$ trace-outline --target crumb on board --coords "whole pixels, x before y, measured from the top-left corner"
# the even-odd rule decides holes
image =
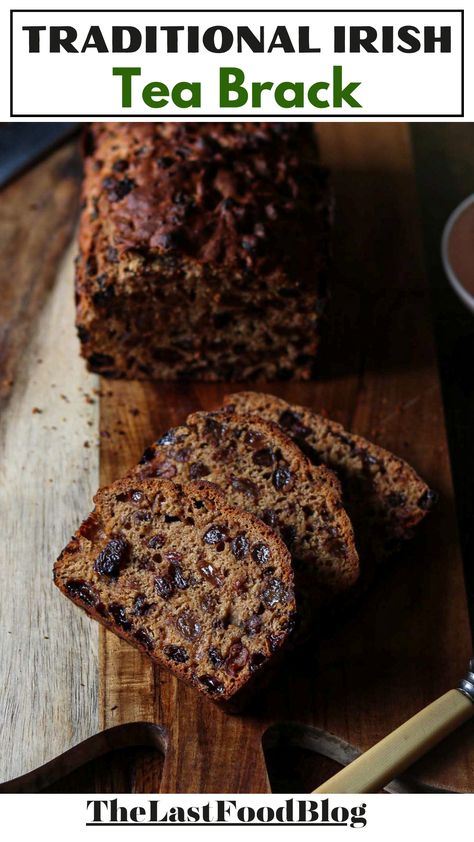
[[[32,414],[40,414],[44,411],[42,409],[36,406],[35,405],[32,409]]]

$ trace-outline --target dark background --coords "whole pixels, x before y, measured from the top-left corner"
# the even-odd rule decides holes
[[[440,242],[443,228],[449,214],[460,202],[474,191],[474,123],[452,124],[421,123],[411,125],[423,234],[425,263],[431,290],[433,318],[451,461],[472,631],[474,635],[474,316],[460,301],[450,286],[443,269],[440,254]]]

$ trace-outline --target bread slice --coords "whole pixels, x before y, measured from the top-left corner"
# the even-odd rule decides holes
[[[94,498],[95,508],[60,555],[54,569],[54,581],[64,594],[102,624],[150,656],[155,662],[215,700],[226,701],[239,692],[285,642],[294,625],[295,605],[290,555],[284,544],[271,529],[249,514],[229,507],[221,494],[205,482],[189,483],[182,487],[166,479],[148,479],[139,483],[133,479],[124,479],[100,490]]]
[[[333,473],[323,467],[313,467],[301,451],[276,425],[250,415],[198,412],[189,416],[186,424],[169,431],[156,443],[146,449],[140,463],[131,473],[139,478],[162,476],[183,481],[202,478],[216,485],[222,490],[229,505],[237,506],[257,516],[281,536],[292,553],[295,572],[297,593],[310,589],[315,604],[352,587],[357,579],[359,570],[351,523],[342,505],[339,482]]]
[[[304,407],[291,405],[276,396],[253,392],[241,392],[225,397],[225,409],[241,413],[253,413],[275,423],[300,446],[315,464],[324,464],[337,473],[342,485],[344,503],[354,526],[357,545],[361,559],[376,561],[398,549],[403,541],[412,537],[415,528],[436,502],[437,496],[405,461],[362,437],[347,431],[339,424]]]

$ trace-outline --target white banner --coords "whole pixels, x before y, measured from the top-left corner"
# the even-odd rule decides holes
[[[321,797],[301,794],[296,795],[1,795],[0,800],[2,811],[2,828],[5,838],[36,838],[40,827],[50,842],[58,842],[88,839],[100,840],[117,838],[117,827],[123,840],[151,838],[174,842],[178,839],[212,842],[222,839],[243,839],[264,842],[276,839],[321,839],[334,841],[359,839],[389,842],[399,842],[400,838],[433,831],[438,839],[447,839],[457,832],[469,836],[474,802],[474,795],[334,795]]]
[[[114,9],[96,11],[84,8],[57,10],[16,10],[11,13],[10,112],[7,117],[150,119],[287,119],[462,118],[465,114],[465,49],[473,47],[471,31],[465,48],[463,32],[464,10],[394,9],[381,2],[378,9],[355,8],[324,10],[225,9],[196,10],[191,2],[178,9],[126,10],[121,3]]]

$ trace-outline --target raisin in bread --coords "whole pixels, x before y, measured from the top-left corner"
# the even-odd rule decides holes
[[[99,491],[95,497],[95,508],[60,555],[54,570],[55,582],[63,593],[101,623],[149,655],[156,663],[216,700],[226,701],[233,697],[285,642],[292,629],[295,613],[292,570],[289,551],[271,529],[250,515],[227,506],[223,495],[204,482],[189,483],[183,487],[166,480],[151,479],[138,483],[132,479],[125,479]]]
[[[402,541],[412,537],[414,529],[434,504],[437,496],[405,461],[386,450],[355,434],[347,431],[339,424],[304,407],[290,405],[279,397],[253,392],[241,392],[225,397],[225,407],[237,413],[252,413],[277,423],[284,432],[293,438],[316,464],[323,463],[337,473],[342,485],[344,503],[354,525],[357,545],[361,556],[375,561],[398,549]]]
[[[154,445],[146,449],[139,465],[131,471],[136,478],[163,477],[185,481],[202,478],[218,486],[224,492],[226,501],[257,516],[281,536],[291,551],[295,570],[297,595],[309,590],[315,604],[352,587],[359,575],[358,558],[354,544],[352,526],[342,504],[339,483],[335,475],[324,467],[313,467],[297,446],[275,425],[255,417],[200,412],[190,415],[186,424],[169,431]]]
[[[77,325],[83,353],[91,369],[109,377],[222,380],[253,378],[309,378],[316,350],[318,327],[325,300],[329,257],[331,202],[326,172],[319,164],[312,125],[301,123],[103,123],[90,125],[85,136],[85,171],[76,279]]]

